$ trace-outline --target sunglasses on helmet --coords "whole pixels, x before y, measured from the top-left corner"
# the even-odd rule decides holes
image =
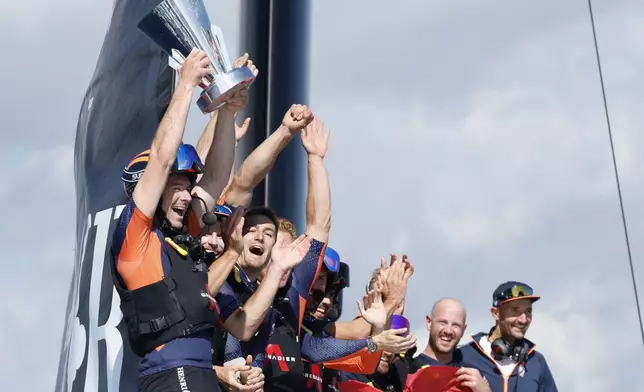
[[[173,163],[172,172],[177,173],[181,173],[186,172],[199,174],[203,172],[204,166],[199,157],[198,153],[192,145],[187,144],[183,144],[178,148],[176,159],[174,165]]]

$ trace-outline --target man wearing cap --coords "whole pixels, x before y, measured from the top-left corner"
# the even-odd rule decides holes
[[[488,382],[493,391],[524,392],[557,392],[557,387],[544,356],[535,349],[536,345],[524,337],[532,321],[532,304],[540,299],[529,285],[519,282],[507,282],[502,284],[494,291],[491,312],[495,320],[495,325],[487,334],[483,332],[472,336],[472,342],[460,348],[462,359],[462,365],[478,369]]]

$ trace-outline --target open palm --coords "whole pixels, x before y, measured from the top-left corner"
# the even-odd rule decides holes
[[[272,252],[272,262],[277,266],[284,271],[287,271],[291,269],[301,262],[309,251],[311,244],[311,238],[303,234],[297,239],[288,245],[282,246],[274,246]]]
[[[329,136],[330,134],[327,128],[325,130],[324,122],[316,117],[315,117],[309,125],[301,131],[301,137],[303,145],[306,150],[310,155],[314,155],[323,158],[326,154]]]
[[[370,324],[378,328],[382,328],[385,326],[387,319],[387,312],[383,302],[382,301],[382,297],[379,291],[375,290],[372,290],[367,294],[363,298],[364,305],[358,301],[358,305],[361,316]]]

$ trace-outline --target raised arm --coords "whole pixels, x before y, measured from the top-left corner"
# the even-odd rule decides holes
[[[211,118],[205,128],[196,145],[196,149],[201,160],[205,163],[215,132],[217,113],[216,111],[211,114]],[[235,147],[233,157],[233,164],[232,164],[227,184],[222,192],[222,196],[229,187],[234,177],[236,161],[238,156],[237,153],[240,140],[241,140],[246,133],[250,125],[250,116],[244,120],[241,126],[238,126],[235,122]],[[200,179],[202,174],[197,178]]]
[[[240,206],[248,206],[252,199],[252,192],[254,188],[267,174],[273,166],[279,154],[291,140],[295,133],[307,126],[313,118],[311,111],[306,106],[300,105],[293,105],[285,115],[279,128],[275,131],[246,158],[238,171],[233,178],[225,194],[225,201],[231,205]]]
[[[238,339],[242,341],[247,341],[251,339],[261,324],[273,302],[274,297],[279,287],[280,282],[285,273],[299,263],[306,255],[311,245],[311,240],[303,234],[292,243],[284,247],[274,247],[272,251],[272,261],[269,266],[267,274],[258,289],[248,300],[244,305],[238,308],[228,317],[224,321],[223,328]]]
[[[317,240],[323,242],[328,242],[329,233],[331,224],[331,204],[330,187],[326,169],[324,163],[324,159],[327,149],[329,133],[320,119],[316,118],[306,128],[301,131],[302,143],[308,154],[308,189],[306,205],[306,234]]]
[[[387,320],[390,320],[393,314],[400,312],[405,299],[408,280],[413,274],[414,268],[404,254],[402,261],[396,261],[396,255],[391,255],[391,266],[386,265],[384,258],[381,261],[381,265],[379,273],[379,280],[382,284],[380,288],[383,300],[383,305],[387,314]],[[340,322],[332,323],[327,326],[326,332],[337,338],[344,339],[361,339],[374,334],[372,325],[360,315],[350,322]]]
[[[219,112],[215,111],[210,114],[210,119],[207,124],[197,142],[195,148],[202,162],[205,164],[208,153],[214,137],[215,131],[215,126],[217,122],[218,113]],[[203,176],[200,174],[198,178],[199,179]]]
[[[234,123],[235,113],[245,107],[248,95],[248,89],[243,89],[232,96],[218,112],[213,132],[212,142],[206,155],[205,166],[202,176],[193,189],[193,193],[203,199],[208,210],[212,210],[218,198],[228,182],[233,165],[235,150],[235,134]],[[202,203],[193,203],[192,206],[199,217],[206,212]],[[248,64],[257,76],[257,71],[252,61],[248,60]]]
[[[238,259],[243,249],[243,237],[242,232],[245,219],[243,216],[244,212],[244,208],[237,208],[230,216],[225,223],[227,227],[223,228],[222,233],[225,237],[225,242],[227,245],[223,254],[210,265],[208,272],[208,288],[211,295],[216,296]]]
[[[324,363],[325,367],[329,367],[333,369],[363,374],[373,374],[377,367],[382,351],[369,352],[367,349],[368,343],[368,339],[352,340],[346,340],[336,339],[328,336],[320,337],[316,337],[306,333],[302,340],[302,357],[314,363]]]
[[[209,151],[215,134],[215,127],[217,120],[218,111],[214,111],[210,116],[211,117],[206,127],[197,142],[196,149],[201,160],[201,161],[205,163]],[[247,127],[235,127],[235,148],[237,148],[238,143],[248,127],[246,120],[243,124]],[[233,67],[238,68],[250,63],[247,58],[249,57],[247,53],[236,59],[233,63]],[[258,73],[255,68],[255,77]],[[251,60],[250,64],[252,64]]]
[[[182,65],[179,71],[180,79],[167,110],[160,123],[151,146],[149,159],[146,168],[133,193],[133,199],[138,209],[148,217],[153,217],[160,199],[172,166],[175,162],[177,151],[182,141],[193,92],[195,88],[206,75],[214,73],[212,69],[208,58],[205,52],[193,49]]]

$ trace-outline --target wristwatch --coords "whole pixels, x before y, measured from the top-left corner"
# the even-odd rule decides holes
[[[367,348],[369,353],[373,353],[377,351],[377,346],[376,344],[371,337],[368,337],[367,340]]]

